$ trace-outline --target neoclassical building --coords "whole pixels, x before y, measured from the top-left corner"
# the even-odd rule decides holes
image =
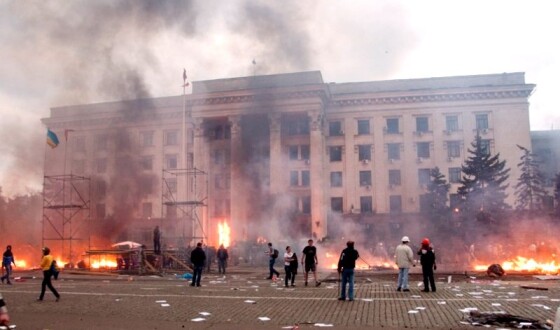
[[[528,99],[535,86],[525,83],[524,73],[511,73],[433,78],[345,83],[326,83],[318,71],[193,82],[192,94],[177,96],[51,108],[51,116],[42,120],[45,125],[58,134],[62,145],[46,152],[45,175],[76,174],[91,178],[91,218],[98,223],[109,223],[121,237],[140,235],[149,236],[149,228],[158,223],[172,236],[205,237],[214,242],[217,223],[225,221],[231,225],[233,240],[256,239],[282,229],[286,234],[320,238],[335,234],[342,221],[352,221],[373,232],[399,235],[423,206],[422,196],[429,178],[429,170],[437,166],[452,184],[450,200],[454,203],[461,165],[476,134],[480,134],[490,153],[499,153],[511,169],[511,181],[518,177],[517,164],[520,154],[515,144],[531,147]],[[509,202],[513,205],[513,191],[509,191]]]

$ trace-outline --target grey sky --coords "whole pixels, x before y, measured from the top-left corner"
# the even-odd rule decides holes
[[[530,115],[532,129],[560,128],[559,100],[555,95],[556,80],[560,77],[559,47],[553,36],[560,24],[555,16],[557,5],[552,1],[406,1],[402,0],[372,1],[262,1],[240,0],[226,1],[142,1],[124,0],[78,1],[18,1],[0,0],[0,134],[1,143],[0,182],[4,194],[12,195],[41,189],[45,134],[40,118],[48,116],[50,107],[70,104],[96,102],[151,96],[177,95],[181,93],[182,69],[186,66],[190,81],[252,75],[252,59],[256,59],[256,74],[267,74],[319,69],[326,81],[344,82],[526,71],[526,82],[538,84],[531,99]]]

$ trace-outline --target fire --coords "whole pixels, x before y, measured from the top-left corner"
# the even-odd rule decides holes
[[[93,269],[108,268],[117,268],[117,264],[116,260],[112,260],[108,259],[105,257],[104,257],[97,261],[93,261],[91,264],[91,268]]]
[[[218,225],[219,245],[223,244],[225,248],[229,247],[230,243],[231,231],[229,225],[224,221],[223,223],[219,223]]]
[[[521,256],[517,256],[512,260],[505,261],[501,263],[502,268],[506,271],[529,272],[541,273],[554,274],[558,273],[560,269],[560,265],[554,261],[546,262],[538,262],[531,258],[526,258]],[[486,271],[489,265],[475,265],[474,269],[478,271]]]
[[[26,269],[28,267],[27,262],[27,261],[20,259],[16,261],[15,260],[16,266],[17,267],[22,269]]]

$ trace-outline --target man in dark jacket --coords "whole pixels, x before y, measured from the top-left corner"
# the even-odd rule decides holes
[[[430,285],[433,292],[436,291],[434,275],[433,271],[437,269],[436,262],[436,257],[433,249],[430,245],[430,242],[428,238],[424,238],[421,243],[421,247],[417,254],[420,255],[420,262],[422,266],[423,280],[424,284],[424,288],[423,292],[430,292],[428,284]]]
[[[191,253],[191,261],[193,269],[193,276],[191,286],[195,286],[200,287],[200,283],[201,277],[202,272],[206,258],[206,254],[202,248],[202,243],[198,242],[196,247]]]
[[[1,277],[2,284],[3,282],[4,284],[4,280],[7,280],[7,284],[11,284],[10,279],[10,278],[12,271],[12,263],[15,267],[15,260],[12,251],[12,246],[8,245],[5,252],[3,253],[2,266],[5,269],[6,273],[5,275]]]
[[[217,251],[218,266],[219,274],[225,274],[227,263],[228,257],[229,259],[228,251],[224,246],[222,243]]]
[[[338,264],[338,273],[342,275],[341,292],[340,297],[337,299],[341,301],[346,301],[346,285],[348,282],[348,297],[349,301],[354,301],[354,273],[355,263],[359,256],[358,251],[354,249],[354,241],[347,241],[347,248],[343,250],[340,256]]]

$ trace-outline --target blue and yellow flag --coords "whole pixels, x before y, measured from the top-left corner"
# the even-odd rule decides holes
[[[53,148],[57,147],[59,143],[58,137],[57,136],[54,132],[49,129],[48,128],[47,137],[47,144]]]

